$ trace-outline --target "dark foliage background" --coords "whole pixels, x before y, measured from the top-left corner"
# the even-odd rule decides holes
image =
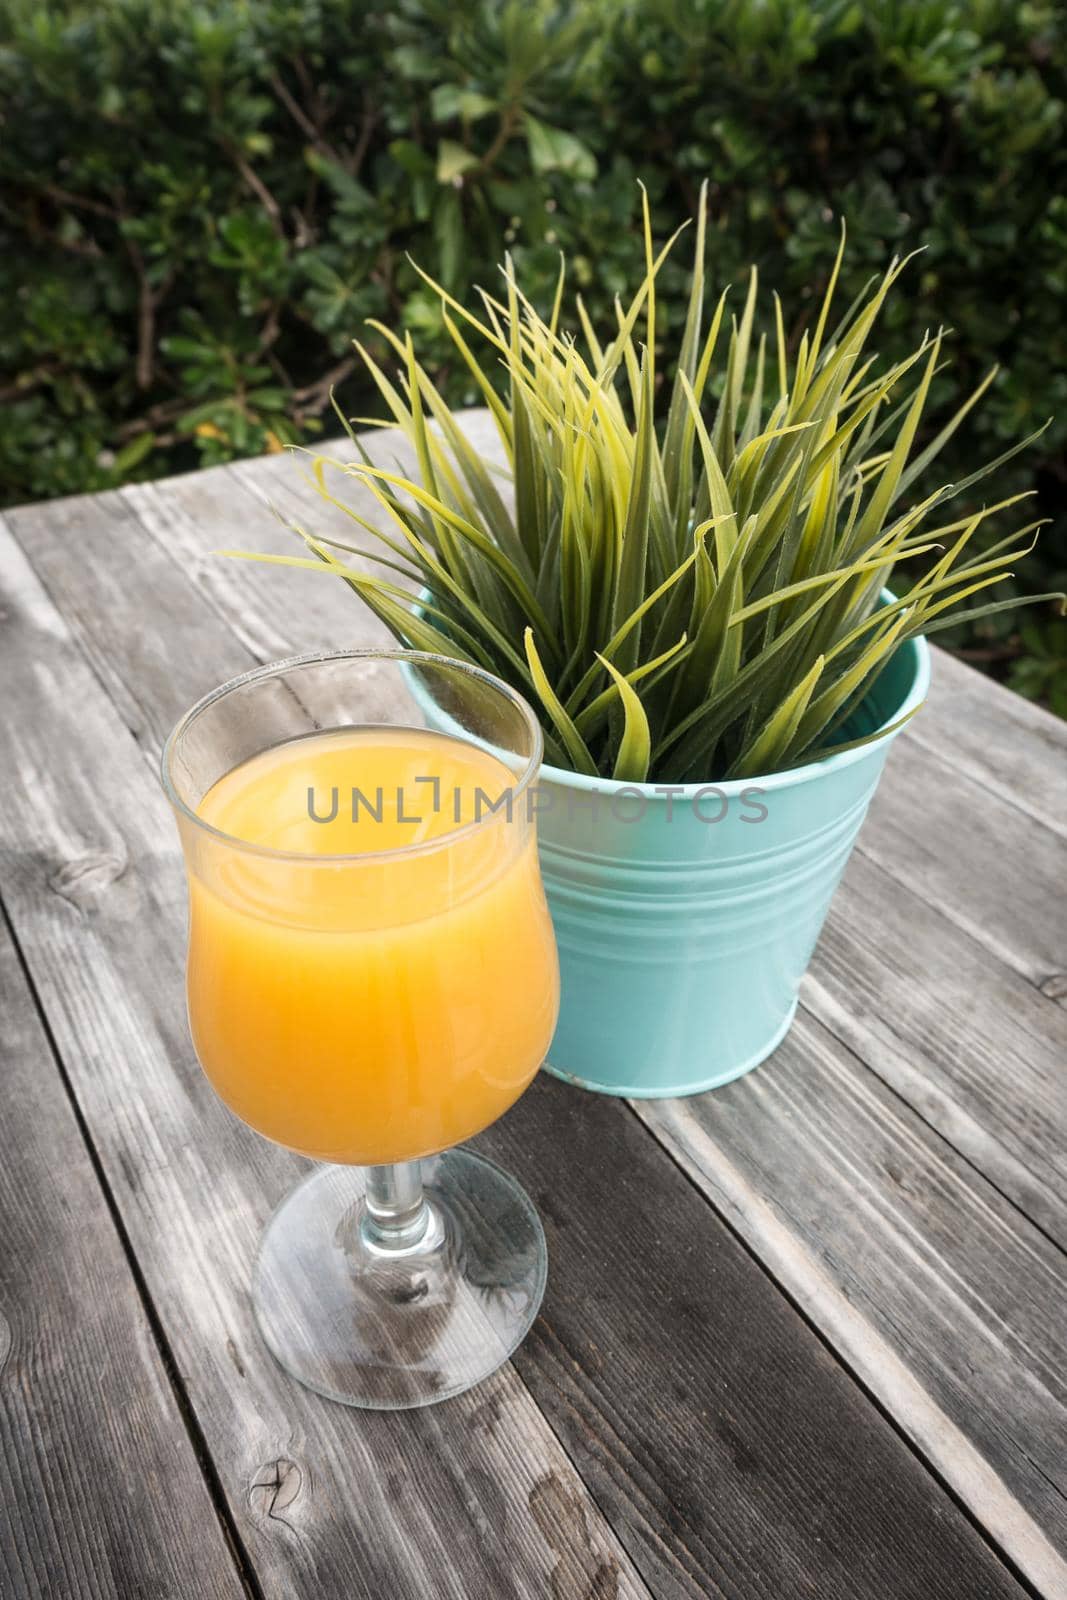
[[[369,315],[409,329],[454,403],[467,399],[464,373],[451,369],[435,300],[408,262],[409,252],[453,290],[493,283],[496,261],[510,248],[534,299],[550,293],[561,248],[596,319],[642,275],[635,178],[647,183],[661,233],[692,213],[702,177],[710,177],[712,277],[738,282],[750,260],[783,296],[795,338],[831,264],[839,213],[849,220],[848,295],[895,250],[925,244],[880,342],[895,357],[936,323],[954,328],[953,368],[938,381],[944,405],[999,361],[1002,375],[939,468],[941,479],[963,474],[1054,414],[1041,443],[997,477],[998,489],[1033,486],[1054,523],[1016,582],[1031,591],[1064,585],[1067,410],[1067,8],[1050,0],[636,0],[224,0],[4,0],[0,36],[0,503],[101,488],[304,440],[324,425],[331,382],[356,415],[373,405],[349,346]],[[1049,612],[1004,613],[954,643],[1067,714],[1067,626]],[[684,244],[664,275],[664,300],[680,314],[688,261]]]

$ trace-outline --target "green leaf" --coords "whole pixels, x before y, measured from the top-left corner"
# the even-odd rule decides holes
[[[524,115],[524,125],[531,161],[535,172],[542,173],[558,170],[568,173],[575,178],[589,181],[596,177],[597,163],[593,153],[576,137],[541,121],[527,111]]]
[[[878,728],[866,735],[844,742],[832,742],[811,751],[806,751],[789,764],[791,766],[811,764],[853,750],[863,748],[877,741],[882,741],[896,734],[923,708],[924,700],[887,726]]]
[[[642,362],[640,381],[641,391],[633,469],[622,536],[622,553],[612,605],[613,628],[619,631],[625,619],[638,609],[645,590],[650,509],[652,493],[652,456],[655,449],[652,379],[647,351]],[[632,665],[636,657],[639,641],[639,626],[626,634],[620,643],[620,665]]]
[[[115,479],[124,479],[156,448],[156,433],[148,430],[133,439],[116,454],[110,470]]]
[[[795,726],[787,748],[783,753],[789,759],[798,757],[819,737],[837,724],[838,714],[843,712],[846,717],[853,707],[855,697],[867,687],[892,654],[906,628],[910,613],[905,608],[880,629],[852,666],[838,676],[806,709]]]
[[[624,723],[612,775],[617,780],[628,783],[643,783],[647,777],[651,747],[651,739],[648,719],[639,697],[624,675],[606,657],[597,656],[601,663],[613,678],[617,686],[624,710]]]
[[[496,101],[472,89],[467,89],[451,84],[438,84],[431,93],[431,109],[434,120],[440,122],[461,118],[468,121],[475,121],[497,110],[498,106]]]
[[[655,604],[675,587],[693,565],[698,556],[695,549],[657,588],[653,590],[625,620],[604,647],[603,656],[612,657],[633,629]],[[581,704],[597,676],[597,669],[594,663],[588,670],[569,697],[568,706],[573,712]],[[698,530],[701,537],[704,530]]]
[[[575,771],[596,777],[598,770],[584,742],[551,686],[537,651],[532,628],[527,627],[524,636],[526,655],[536,691],[571,760]]]
[[[773,772],[788,750],[824,667],[824,657],[819,656],[805,675],[787,695],[746,750],[738,757],[729,773],[730,777],[748,777]]]
[[[921,630],[924,637],[944,629],[956,627],[965,622],[979,619],[1002,611],[1012,611],[1020,607],[1055,601],[1063,606],[1067,601],[1067,595],[1060,591],[1055,592],[1014,596],[1009,599],[955,611],[934,621],[924,623]]]
[[[464,173],[480,165],[480,158],[453,140],[443,138],[438,145],[436,175],[440,183],[452,183]]]

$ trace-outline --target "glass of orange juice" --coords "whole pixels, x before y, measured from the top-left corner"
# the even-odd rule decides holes
[[[458,1146],[500,1117],[529,1084],[547,1052],[558,1010],[558,967],[537,859],[535,779],[543,750],[537,718],[518,694],[482,670],[444,657],[386,650],[305,656],[256,669],[206,696],[178,723],[163,752],[163,780],[178,822],[189,884],[188,1002],[192,1038],[203,1069],[225,1103],[257,1133],[321,1163],[284,1201],[266,1228],[254,1274],[253,1301],[261,1333],[283,1367],[318,1392],[356,1406],[401,1409],[460,1393],[494,1371],[522,1340],[539,1307],[547,1269],[544,1236],[533,1205],[517,1183],[482,1155]],[[433,730],[418,708],[438,707]]]

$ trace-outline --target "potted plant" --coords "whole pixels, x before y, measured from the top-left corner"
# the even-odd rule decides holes
[[[976,555],[972,538],[984,520],[1023,496],[957,515],[943,509],[999,462],[914,500],[909,491],[991,381],[989,376],[929,443],[916,448],[921,416],[943,352],[940,332],[885,371],[866,350],[876,320],[907,262],[895,260],[835,324],[830,322],[845,233],[817,313],[792,352],[776,296],[772,334],[756,337],[757,275],[753,268],[739,316],[727,316],[727,293],[705,306],[705,207],[701,196],[691,293],[670,382],[661,385],[656,276],[674,240],[656,253],[645,199],[646,274],[609,340],[598,337],[579,299],[577,334],[562,329],[563,271],[547,318],[526,301],[509,261],[499,298],[483,291],[477,317],[439,288],[445,327],[495,421],[511,483],[477,453],[406,340],[380,327],[400,358],[396,383],[359,347],[390,414],[416,450],[415,479],[360,458],[333,468],[369,488],[382,513],[374,522],[345,507],[376,539],[377,573],[347,563],[348,545],[301,530],[314,565],[345,580],[405,645],[474,661],[511,683],[540,711],[548,754],[537,798],[543,872],[560,948],[564,1001],[548,1069],[592,1089],[630,1095],[682,1095],[727,1082],[762,1061],[789,1028],[802,976],[896,733],[924,701],[931,663],[925,638],[942,626],[1018,601],[976,601],[1029,546],[1036,522]],[[313,475],[325,499],[344,505],[320,457]],[[421,695],[428,721],[447,724],[447,710]],[[501,366],[509,383],[503,399],[491,379]]]

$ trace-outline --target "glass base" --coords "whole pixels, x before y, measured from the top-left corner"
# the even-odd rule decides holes
[[[524,1190],[494,1163],[461,1147],[420,1162],[429,1217],[419,1239],[401,1248],[382,1249],[367,1221],[365,1169],[332,1165],[315,1170],[281,1203],[266,1228],[256,1263],[252,1298],[260,1330],[275,1359],[296,1379],[329,1399],[364,1408],[403,1409],[438,1402],[472,1388],[504,1363],[526,1335],[539,1309],[546,1280],[547,1252],[540,1220]]]

